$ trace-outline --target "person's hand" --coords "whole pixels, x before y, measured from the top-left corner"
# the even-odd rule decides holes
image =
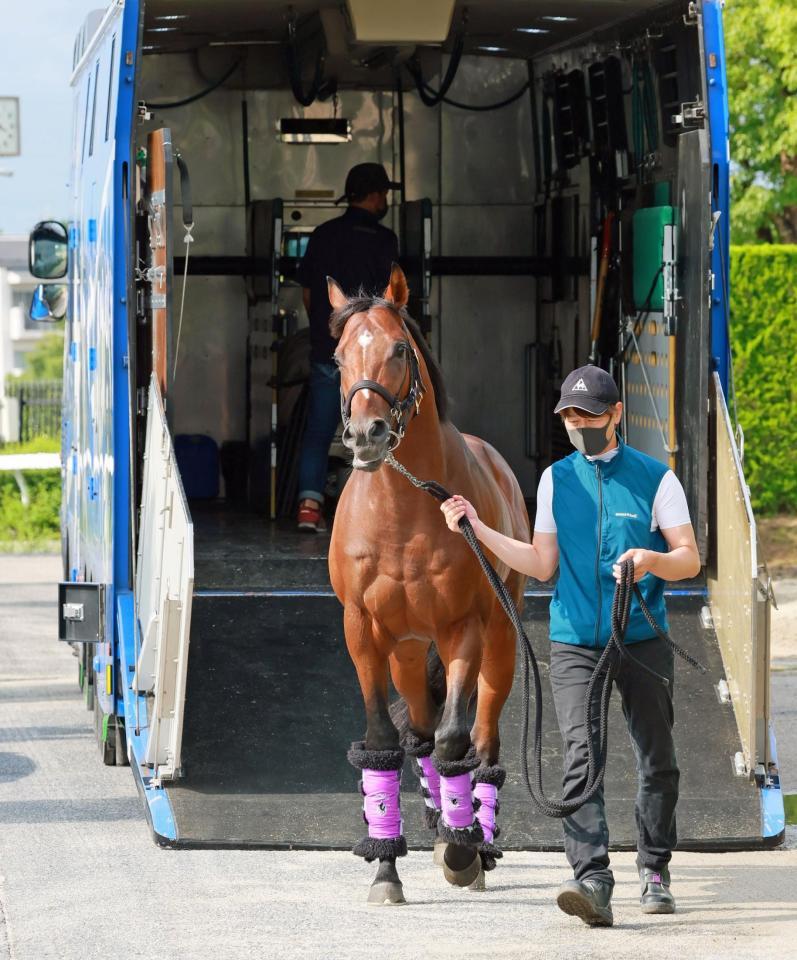
[[[615,580],[619,582],[621,578],[621,564],[628,559],[632,559],[634,563],[634,582],[637,582],[649,572],[655,559],[655,552],[646,549],[634,548],[623,553],[613,565],[613,573]]]
[[[476,511],[470,502],[460,495],[455,495],[441,504],[440,509],[444,514],[447,525],[453,532],[461,532],[459,522],[462,517],[466,517],[472,523],[478,519]]]

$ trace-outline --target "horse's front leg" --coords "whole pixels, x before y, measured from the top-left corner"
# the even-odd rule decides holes
[[[476,617],[468,617],[438,636],[438,650],[446,672],[446,699],[442,717],[435,734],[434,764],[440,776],[441,813],[438,829],[439,836],[447,843],[443,857],[444,876],[453,885],[470,886],[481,874],[481,862],[477,847],[483,842],[483,832],[475,811],[473,787],[473,771],[479,766],[480,760],[472,744],[467,719],[468,707],[476,686],[482,657],[481,625]]]
[[[405,903],[403,889],[396,867],[396,858],[407,854],[400,808],[400,784],[404,755],[399,743],[399,734],[388,713],[388,657],[390,651],[384,639],[375,628],[370,616],[358,606],[347,604],[344,613],[344,627],[348,649],[357,673],[365,705],[366,719],[366,740],[354,742],[348,753],[349,762],[361,772],[360,790],[363,796],[363,813],[369,832],[355,847],[353,852],[369,862],[379,859],[379,867],[369,893],[368,902],[376,905]]]

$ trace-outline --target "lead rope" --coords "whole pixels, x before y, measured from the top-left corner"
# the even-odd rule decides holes
[[[542,689],[538,663],[515,604],[505,584],[484,554],[469,520],[465,516],[458,522],[464,538],[476,556],[501,605],[514,627],[523,654],[523,721],[521,729],[521,760],[524,782],[531,798],[542,813],[553,818],[563,818],[574,813],[595,795],[604,780],[608,729],[608,714],[611,690],[618,664],[622,660],[626,666],[643,673],[665,686],[670,682],[633,657],[624,644],[632,597],[636,596],[643,614],[656,635],[665,641],[679,657],[706,674],[706,668],[673,640],[658,624],[645,603],[638,586],[634,582],[634,563],[629,559],[621,563],[621,578],[616,586],[612,606],[610,638],[595,667],[587,688],[584,705],[585,730],[592,731],[592,705],[596,686],[602,673],[604,677],[600,700],[599,752],[596,759],[592,735],[587,737],[588,764],[585,787],[580,795],[567,801],[552,800],[545,795],[542,778]],[[438,482],[419,480],[389,452],[384,461],[418,489],[423,490],[441,502],[452,496]],[[530,671],[534,681],[535,710],[533,743],[535,780],[531,780],[528,763],[528,748],[530,697]]]

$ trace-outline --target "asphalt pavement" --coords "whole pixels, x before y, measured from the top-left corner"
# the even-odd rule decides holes
[[[60,574],[58,557],[0,557],[0,960],[105,960],[118,958],[239,960],[254,957],[402,960],[406,958],[563,958],[609,955],[613,960],[670,957],[729,958],[797,957],[797,829],[791,828],[786,846],[775,851],[712,855],[675,853],[672,869],[679,911],[672,917],[644,917],[639,913],[634,854],[615,854],[615,928],[595,931],[560,913],[553,901],[557,884],[568,875],[563,857],[557,854],[509,853],[489,879],[485,894],[449,888],[428,853],[413,853],[399,863],[408,905],[396,908],[372,908],[365,903],[373,868],[347,853],[212,851],[167,851],[153,845],[130,769],[101,765],[90,719],[76,686],[77,663],[69,647],[56,642],[54,584]],[[790,617],[797,620],[797,582],[780,588],[782,612],[774,614],[777,642],[773,646],[773,700],[786,788],[797,793],[797,728],[794,724],[797,662]]]

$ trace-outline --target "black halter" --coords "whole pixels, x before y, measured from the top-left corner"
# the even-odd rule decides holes
[[[388,405],[390,414],[394,422],[394,428],[390,431],[392,439],[390,450],[395,450],[403,438],[414,408],[417,415],[425,390],[420,371],[420,366],[416,352],[409,338],[404,341],[409,349],[408,360],[408,369],[410,377],[410,385],[406,396],[402,399],[392,394],[378,382],[368,379],[357,381],[346,396],[341,389],[341,411],[344,429],[348,426],[351,418],[351,408],[354,395],[361,390],[372,390],[383,398]]]

